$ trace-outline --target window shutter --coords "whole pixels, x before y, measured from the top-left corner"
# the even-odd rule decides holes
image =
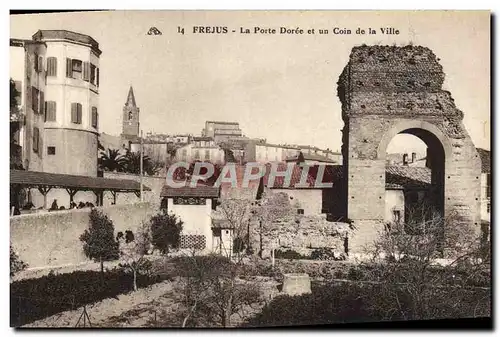
[[[96,84],[98,88],[99,86],[99,68],[96,68]]]
[[[38,58],[38,54],[35,53],[34,56],[34,61],[33,59],[35,73],[36,71],[38,74],[39,70],[39,65]]]
[[[57,76],[57,58],[55,57],[51,57],[47,58],[47,76]]]
[[[77,123],[80,124],[82,123],[82,105],[78,103],[77,104]]]
[[[45,121],[56,121],[56,102],[54,101],[47,101],[45,104]]]
[[[40,114],[45,114],[45,109],[44,92],[42,91],[40,91],[40,102],[39,104]]]
[[[21,105],[22,101],[23,90],[22,83],[21,81],[15,81],[15,87],[19,94],[19,95],[16,96],[16,101],[17,105]]]
[[[77,107],[77,103],[71,103],[71,122],[76,124],[77,122],[77,117],[78,111],[77,113],[78,108]]]
[[[38,92],[37,88],[33,87],[32,88],[32,108],[35,114],[39,112],[38,107]]]
[[[97,128],[98,122],[98,116],[97,107],[92,107],[92,126],[95,128]]]
[[[43,57],[41,56],[39,56],[37,61],[38,63],[38,72],[41,72],[39,73],[43,72],[44,67],[43,66]]]
[[[39,143],[39,129],[35,127],[33,130],[33,151],[36,153],[38,153]]]
[[[66,58],[66,77],[71,78],[72,78],[72,60],[70,58]]]
[[[83,77],[84,81],[89,81],[90,79],[90,66],[89,62],[84,62],[83,67]]]

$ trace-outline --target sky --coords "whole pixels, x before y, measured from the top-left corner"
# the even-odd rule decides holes
[[[412,12],[270,11],[144,11],[90,12],[11,16],[10,37],[29,39],[39,29],[65,29],[89,35],[98,41],[102,54],[100,60],[100,131],[117,136],[121,133],[122,111],[131,84],[140,110],[141,129],[145,132],[176,134],[183,133],[200,134],[206,120],[237,121],[247,137],[265,138],[272,143],[307,144],[340,151],[342,122],[340,102],[336,95],[337,80],[347,62],[352,47],[363,44],[404,45],[411,43],[428,47],[437,55],[446,75],[444,89],[450,91],[457,107],[464,112],[464,124],[476,146],[490,149],[490,41],[489,12]],[[412,136],[397,135],[391,143],[387,152],[422,152],[423,143]],[[303,28],[306,34],[239,34],[240,28]],[[228,27],[228,34],[192,34],[193,26]],[[357,27],[367,30],[369,26],[379,31],[377,35],[355,35]],[[384,27],[392,27],[400,31],[398,35],[381,35],[379,29]],[[352,35],[332,35],[333,27],[351,29]],[[146,35],[152,25],[160,30],[163,35]],[[318,29],[328,29],[331,34],[319,35]],[[178,33],[178,27],[185,28],[185,34]],[[307,30],[313,28],[316,34],[307,34]]]

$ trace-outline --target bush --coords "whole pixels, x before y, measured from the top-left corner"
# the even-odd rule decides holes
[[[303,255],[293,250],[288,250],[284,251],[280,250],[275,250],[275,258],[280,259],[310,259],[310,257],[305,255]]]
[[[90,226],[88,230],[87,228],[80,237],[80,241],[84,243],[83,247],[85,255],[95,261],[109,261],[119,259],[119,246],[114,235],[114,227],[113,223],[106,214],[99,210],[94,208],[90,213],[89,217],[90,219]]]
[[[346,258],[344,254],[339,254],[337,257],[332,249],[328,248],[319,248],[314,250],[311,254],[311,258],[314,260],[323,260],[342,261],[346,259]]]
[[[164,270],[168,272],[171,277],[177,276],[184,277],[191,277],[196,276],[195,274],[199,272],[201,268],[210,272],[211,273],[215,273],[221,270],[226,270],[231,264],[230,259],[225,256],[214,254],[209,255],[199,256],[180,256],[172,258],[167,262],[167,266]]]
[[[163,254],[167,254],[171,248],[179,248],[180,238],[180,234],[182,230],[183,225],[183,221],[177,218],[177,216],[173,214],[168,214],[166,210],[162,210],[161,212],[154,216],[150,219],[151,229],[151,238],[153,246],[157,249]]]
[[[126,273],[120,269],[115,269],[104,273],[105,285],[101,284],[101,273],[93,271],[78,271],[54,275],[53,273],[39,278],[22,280],[11,283],[10,287],[11,303],[10,301],[11,326],[20,326],[63,311],[70,310],[108,298],[116,296],[133,290],[132,274]],[[151,277],[140,274],[137,281],[139,287],[145,287],[161,281],[159,277]]]
[[[27,268],[29,266],[24,262],[23,262],[15,252],[11,244],[10,249],[10,276],[13,276],[17,273]]]

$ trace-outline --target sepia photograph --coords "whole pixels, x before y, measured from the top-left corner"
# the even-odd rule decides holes
[[[492,328],[491,219],[491,130],[492,12],[485,10],[344,11],[336,10],[99,10],[26,13],[12,10],[9,16],[10,136],[10,327],[22,329],[59,328],[219,328],[323,327],[340,328],[381,327]]]

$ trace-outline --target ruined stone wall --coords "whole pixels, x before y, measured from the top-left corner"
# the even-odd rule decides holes
[[[332,222],[326,221],[326,215],[310,216],[298,215],[290,218],[277,221],[264,227],[262,238],[263,256],[268,256],[273,247],[283,250],[293,250],[302,254],[306,255],[310,254],[312,250],[319,248],[330,248],[339,254],[344,252],[344,239],[347,235],[350,239],[353,233],[348,224],[339,222]],[[251,245],[255,253],[259,253],[261,235],[260,237],[259,223],[255,221],[251,223],[250,231]]]
[[[344,121],[342,154],[344,159],[346,194],[348,205],[348,218],[360,221],[378,221],[383,219],[385,180],[385,151],[391,139],[399,133],[408,133],[421,138],[434,153],[444,152],[444,167],[441,168],[444,179],[444,213],[458,212],[463,222],[479,227],[480,211],[480,160],[476,150],[462,122],[463,114],[455,105],[450,93],[441,89],[445,75],[437,57],[430,49],[418,46],[361,46],[353,48],[349,61],[338,81],[338,95],[342,105],[342,116]],[[437,151],[438,147],[442,147],[441,152]]]

